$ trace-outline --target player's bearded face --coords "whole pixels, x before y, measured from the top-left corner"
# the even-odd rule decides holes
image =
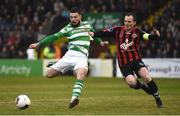
[[[82,18],[82,16],[78,13],[70,13],[70,17],[71,25],[76,27],[77,25],[78,27]]]
[[[125,28],[127,31],[132,30],[136,23],[136,20],[135,22],[133,16],[125,16],[124,22]]]

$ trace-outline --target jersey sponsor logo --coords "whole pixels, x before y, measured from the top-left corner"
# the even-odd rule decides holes
[[[70,31],[74,28],[67,28],[67,31]]]
[[[132,38],[136,38],[137,36],[136,32],[135,34],[134,32],[132,35]]]
[[[125,42],[120,45],[120,48],[123,50],[127,51],[129,47],[133,45],[133,41],[129,42],[128,38],[127,40],[126,38]]]
[[[88,29],[86,28],[81,28],[77,29],[71,31],[72,34],[82,32],[88,32]]]

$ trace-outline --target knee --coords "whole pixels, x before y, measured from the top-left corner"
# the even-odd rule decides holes
[[[134,88],[135,90],[136,86],[136,81],[128,81],[128,85],[130,88]]]
[[[84,78],[86,75],[86,73],[84,72],[80,72],[77,77],[82,78]]]
[[[137,79],[136,81],[132,81],[128,83],[129,87],[135,89],[140,89],[141,88],[140,83]]]
[[[46,74],[47,79],[48,78],[52,78],[54,76],[52,74],[47,71]]]
[[[84,79],[85,78],[87,74],[87,70],[85,69],[80,69],[76,71],[76,75],[78,79]]]
[[[149,76],[145,76],[143,79],[145,83],[148,83],[153,79]]]
[[[131,88],[135,88],[136,86],[137,81],[133,75],[128,75],[130,76],[127,76],[125,80],[126,80],[126,82],[129,86]]]
[[[59,73],[60,72],[52,68],[49,68],[46,73],[46,77],[51,78],[57,76]]]
[[[79,75],[83,77],[87,75],[87,71],[83,71],[85,72],[79,73],[81,74]]]
[[[136,84],[128,84],[130,88],[136,89]]]
[[[51,78],[57,75],[57,72],[56,72],[52,70],[47,70],[46,75],[47,78]]]

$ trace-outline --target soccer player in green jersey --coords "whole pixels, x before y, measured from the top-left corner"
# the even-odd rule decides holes
[[[82,91],[83,87],[83,82],[87,74],[88,70],[88,62],[87,62],[90,44],[90,40],[94,40],[89,34],[88,32],[93,31],[94,31],[93,27],[86,21],[82,21],[82,17],[80,9],[75,7],[70,10],[70,23],[58,32],[52,35],[50,35],[46,37],[39,42],[31,44],[29,48],[37,49],[36,48],[48,45],[48,44],[53,42],[56,40],[65,36],[68,40],[68,50],[64,56],[57,62],[48,68],[46,75],[49,78],[57,76],[59,73],[63,73],[69,70],[73,70],[75,75],[77,78],[76,82],[73,88],[72,95],[72,97],[70,101],[69,108],[72,108],[79,104],[79,97]],[[93,38],[96,42],[103,46],[108,43],[107,41],[103,41],[99,38]]]

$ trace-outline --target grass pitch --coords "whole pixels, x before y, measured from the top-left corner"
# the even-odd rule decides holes
[[[80,98],[80,102],[78,106],[72,109],[69,109],[68,106],[71,96],[73,86],[75,82],[75,77],[68,77],[56,78],[50,79],[42,77],[33,77],[29,78],[25,77],[12,77],[6,78],[0,77],[0,115],[62,115],[134,115],[132,114],[139,115],[180,115],[180,79],[155,79],[159,87],[161,95],[164,105],[164,107],[160,109],[156,107],[154,98],[151,96],[146,94],[141,90],[134,90],[129,88],[125,83],[123,79],[111,78],[94,78],[88,77],[85,82],[83,92]],[[31,100],[32,104],[28,109],[22,110],[17,109],[15,105],[15,98],[20,94],[25,94],[29,96]]]

